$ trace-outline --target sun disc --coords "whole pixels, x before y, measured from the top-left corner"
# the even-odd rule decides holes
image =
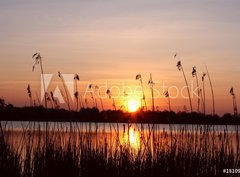
[[[128,101],[128,108],[129,112],[136,112],[138,110],[139,106],[139,102],[136,100],[132,99]]]

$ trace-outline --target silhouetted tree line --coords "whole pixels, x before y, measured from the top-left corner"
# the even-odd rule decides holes
[[[175,124],[223,124],[240,125],[240,119],[237,117],[228,113],[222,116],[214,115],[206,115],[194,112],[191,113],[181,112],[176,113],[172,111],[154,111],[156,112],[148,111],[149,112],[140,111],[133,113],[124,112],[120,110],[112,110],[100,111],[96,108],[83,108],[78,111],[70,111],[63,109],[46,109],[42,106],[36,107],[15,107],[10,104],[6,104],[2,98],[0,101],[0,120],[9,121],[64,121],[87,122],[114,122],[125,123],[129,122],[136,123],[152,123]]]

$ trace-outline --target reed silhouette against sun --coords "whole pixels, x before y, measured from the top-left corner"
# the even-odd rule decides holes
[[[41,73],[43,86],[44,92],[45,104],[45,108],[47,108],[47,104],[46,93],[45,95],[46,91],[45,80],[44,76],[43,65],[42,58],[40,54],[41,53],[35,53],[32,57],[34,60],[34,64],[32,68],[32,72],[34,72],[35,68],[36,65],[39,64],[40,64]]]
[[[31,108],[33,106],[32,99],[32,95],[30,86],[29,83],[27,87],[27,92],[29,97],[29,101]]]
[[[211,90],[212,98],[212,115],[215,115],[215,101],[213,87],[209,72],[207,66],[205,65],[206,70],[209,81],[210,86]]]
[[[149,86],[150,85],[152,100],[152,111],[154,112],[155,111],[154,98],[154,94],[153,89],[154,83],[152,79],[152,74],[150,74],[150,78],[148,82]]]
[[[34,60],[34,64],[32,68],[32,72],[34,72],[35,66],[38,64],[40,64],[41,73],[43,86],[44,91],[44,95],[45,107],[47,110],[47,103],[46,90],[45,81],[43,67],[42,57],[41,57],[40,53],[35,53],[32,57]],[[48,137],[48,121],[46,121],[45,139],[46,143],[45,149],[47,149]]]
[[[203,73],[202,78],[202,85],[203,99],[203,112],[205,116],[206,113],[206,100],[205,87],[205,81],[206,73]]]
[[[76,111],[78,111],[79,107],[79,97],[78,86],[78,82],[80,79],[78,74],[75,74],[74,77],[74,82],[75,88],[74,95],[76,102]]]
[[[190,92],[187,80],[185,74],[183,67],[180,60],[176,63],[178,64],[176,65],[179,71],[182,71],[185,82],[187,89],[189,99],[189,103],[191,111],[192,112],[193,111],[192,107],[192,103],[191,99]],[[174,58],[178,57],[177,53],[176,55],[175,53]]]
[[[52,100],[55,106],[55,109],[58,109],[59,107],[59,106],[56,99],[55,100],[54,95],[52,91],[50,91],[51,100]]]
[[[162,94],[168,99],[168,106],[170,112],[171,110],[171,108],[170,97],[168,89]]]
[[[196,66],[194,66],[192,72],[192,76],[196,78],[197,90],[197,97],[198,95],[197,102],[197,111],[199,114],[200,110],[200,93],[199,86],[198,77],[196,69]]]
[[[93,84],[89,84],[89,87],[88,87],[90,90],[91,98],[93,102],[95,108],[98,108],[97,101],[94,95],[95,95],[94,92],[94,85]]]
[[[142,88],[142,92],[143,96],[142,99],[144,103],[145,109],[145,111],[147,111],[147,107],[145,95],[143,85],[142,78],[141,74],[137,74],[136,76],[136,80],[139,80]]]
[[[232,95],[233,103],[233,113],[236,118],[238,115],[237,105],[236,96],[234,92],[233,86],[230,90],[230,94]]]
[[[107,89],[106,93],[109,97],[109,99],[112,99],[112,105],[115,111],[116,111],[116,107],[114,97],[113,99],[112,94],[110,90],[111,89]]]
[[[52,108],[53,108],[53,102],[48,92],[44,93],[46,94],[46,98],[47,102],[49,102],[50,103]]]

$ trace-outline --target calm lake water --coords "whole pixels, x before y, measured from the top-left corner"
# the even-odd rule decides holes
[[[184,149],[184,151],[190,147],[192,147],[191,151],[202,151],[203,147],[210,151],[206,153],[213,153],[212,151],[224,149],[226,152],[231,151],[236,152],[240,151],[239,130],[238,132],[239,126],[225,125],[198,125],[164,124],[141,124],[119,123],[98,123],[62,122],[48,122],[47,124],[44,122],[19,122],[21,121],[5,122],[1,121],[2,125],[3,126],[6,140],[15,151],[20,151],[21,154],[26,154],[26,150],[29,146],[33,149],[45,147],[46,141],[50,142],[55,145],[66,148],[70,145],[81,150],[83,147],[96,150],[101,149],[106,149],[108,155],[116,152],[120,152],[123,147],[130,149],[131,153],[140,155],[138,153],[146,154],[146,150],[155,157],[157,152],[163,151],[168,152],[172,147]]]
[[[92,130],[98,128],[99,130],[103,130],[103,128],[106,132],[110,132],[118,127],[119,131],[123,131],[127,126],[131,126],[136,128],[134,130],[142,128],[147,131],[148,130],[153,128],[159,131],[170,131],[168,130],[176,131],[180,131],[184,129],[186,131],[202,131],[206,130],[219,132],[223,131],[230,132],[236,132],[239,130],[240,126],[234,125],[202,125],[180,124],[141,124],[129,123],[131,124],[125,123],[96,123],[90,122],[92,123],[86,122],[48,122],[48,128],[51,130],[62,130],[67,131],[71,129],[69,128],[77,128],[81,127],[81,131],[87,131],[90,129]],[[31,122],[19,121],[1,121],[3,127],[9,130],[11,129],[13,130],[17,130],[30,129],[32,130],[40,127],[43,131],[46,127],[46,122],[35,122],[29,121]]]

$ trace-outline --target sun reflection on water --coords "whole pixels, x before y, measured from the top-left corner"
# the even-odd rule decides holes
[[[129,144],[131,148],[135,149],[133,150],[138,150],[140,147],[140,135],[139,131],[135,128],[134,127],[130,127],[128,132],[125,132],[124,134],[123,143],[125,144]]]
[[[130,128],[129,133],[129,137],[130,145],[134,148],[136,149],[139,148],[140,141],[139,132],[134,129],[135,128]]]

